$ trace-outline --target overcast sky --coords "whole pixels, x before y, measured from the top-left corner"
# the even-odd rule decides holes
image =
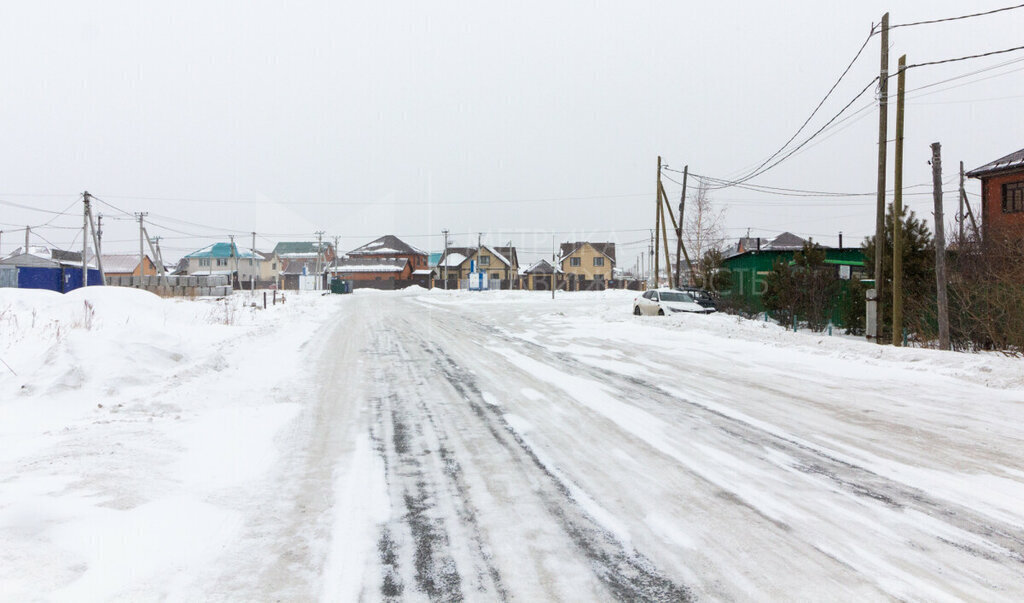
[[[674,2],[204,2],[6,2],[0,5],[0,125],[0,200],[58,212],[73,206],[65,217],[0,204],[3,254],[24,242],[24,224],[42,225],[32,243],[79,247],[80,194],[85,189],[104,201],[104,252],[137,250],[137,227],[120,212],[149,211],[151,235],[161,235],[168,260],[233,233],[268,250],[276,241],[309,239],[320,229],[346,250],[389,232],[427,250],[440,250],[445,227],[456,244],[513,242],[529,260],[549,249],[552,236],[617,241],[621,266],[632,265],[653,225],[656,160],[714,177],[734,177],[771,154],[793,134],[846,66],[887,8],[893,25],[998,8],[1010,2]],[[907,94],[905,185],[931,183],[929,143],[943,142],[945,190],[956,190],[957,162],[973,168],[1024,146],[1024,52],[908,71],[908,90],[1000,64],[1004,66]],[[841,229],[848,244],[874,231],[874,198],[777,197],[735,188],[715,191],[712,199],[727,211],[727,234],[774,236],[785,229],[832,245]],[[877,122],[873,88],[845,113],[852,117],[755,182],[773,187],[868,193],[875,189]],[[893,70],[900,53],[917,63],[1022,45],[1024,9],[949,23],[895,29],[891,36]],[[879,40],[877,36],[804,134],[820,127],[879,73]],[[930,195],[906,196],[908,206],[931,218]],[[956,194],[948,194],[945,212],[956,213]],[[677,199],[681,187],[666,180],[670,197]]]

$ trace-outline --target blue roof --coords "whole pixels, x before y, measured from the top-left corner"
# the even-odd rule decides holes
[[[255,257],[250,251],[241,251],[234,245],[234,254],[232,254],[232,243],[218,242],[188,254],[184,257],[191,258],[227,258],[236,257],[245,259]]]
[[[428,266],[437,266],[443,253],[439,252],[437,253],[430,253],[428,257]]]

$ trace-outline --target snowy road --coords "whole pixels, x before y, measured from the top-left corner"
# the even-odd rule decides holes
[[[85,306],[75,294],[28,297],[10,292],[0,312],[1,349],[15,365],[0,384],[0,600],[567,601],[790,600],[1022,600],[1024,593],[1024,365],[1021,359],[883,347],[722,316],[633,317],[628,292],[562,294],[427,292],[290,295],[287,305],[258,310],[244,295],[223,301],[164,300],[133,290],[95,288]]]
[[[325,380],[307,427],[310,442],[289,470],[304,477],[284,499],[301,508],[298,523],[281,525],[282,544],[304,533],[308,543],[265,573],[259,590],[286,597],[331,599],[624,600],[886,598],[1019,598],[1024,588],[1024,541],[1021,406],[1019,389],[993,389],[907,367],[825,357],[812,348],[781,347],[664,327],[650,318],[603,323],[598,302],[469,303],[453,299],[356,295],[326,341],[319,371]],[[319,566],[323,554],[322,593],[304,592],[292,569]]]

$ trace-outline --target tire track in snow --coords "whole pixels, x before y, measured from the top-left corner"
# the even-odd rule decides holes
[[[623,601],[691,601],[694,594],[686,587],[675,583],[654,566],[649,560],[635,550],[629,550],[610,532],[590,517],[574,498],[571,488],[554,470],[541,460],[538,454],[506,420],[499,410],[487,404],[474,378],[438,345],[423,341],[423,349],[436,357],[436,364],[450,384],[461,396],[499,444],[503,446],[520,466],[528,464],[534,473],[539,472],[545,479],[546,488],[539,488],[547,510],[554,516],[575,545],[590,560],[593,571],[616,599]]]
[[[373,399],[375,419],[372,429],[378,452],[384,459],[389,484],[405,511],[401,518],[402,526],[385,526],[380,539],[382,579],[382,596],[395,599],[403,594],[398,550],[410,547],[416,588],[432,600],[459,601],[464,599],[463,587],[467,587],[477,594],[506,601],[507,595],[497,568],[493,565],[476,521],[476,512],[468,498],[461,467],[447,445],[448,435],[435,419],[433,412],[414,386],[402,390],[401,394],[384,393]],[[372,378],[380,390],[421,377],[420,371],[400,342],[393,338],[390,331],[383,330],[378,334],[373,346],[381,361]],[[470,583],[466,584],[455,557],[454,546],[463,547],[463,542],[453,542],[463,531],[468,532],[470,563]],[[449,525],[443,509],[446,503],[452,506],[459,526]],[[394,529],[408,532],[411,542],[403,543],[392,536]],[[390,438],[383,436],[389,430]]]

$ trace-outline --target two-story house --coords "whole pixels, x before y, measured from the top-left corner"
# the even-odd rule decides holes
[[[603,289],[608,281],[612,280],[616,261],[615,256],[615,243],[607,242],[600,243],[587,241],[562,243],[560,247],[559,266],[565,275],[566,287],[570,290],[589,289],[594,288]]]
[[[513,288],[519,275],[519,269],[517,251],[514,246],[495,246],[483,245],[479,247],[448,247],[439,260],[437,271],[440,278],[444,280],[446,274],[450,283],[454,282],[455,287],[459,287],[461,282],[469,278],[472,267],[487,274],[490,281],[501,281],[501,288]]]

